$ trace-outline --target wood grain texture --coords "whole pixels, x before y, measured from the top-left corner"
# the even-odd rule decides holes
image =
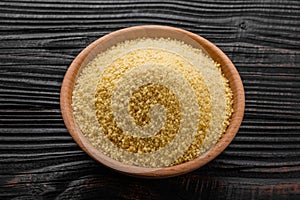
[[[281,0],[249,1],[244,0],[190,1],[151,1],[120,0],[116,1],[76,0],[53,1],[49,0],[5,0],[0,3],[0,199],[93,199],[97,198],[102,199],[299,199],[300,193],[300,22],[300,2],[296,0],[286,1]],[[91,42],[112,31],[131,26],[145,24],[169,25],[185,29],[207,38],[223,50],[231,59],[237,68],[242,78],[246,94],[246,107],[244,120],[238,133],[231,145],[211,163],[189,174],[175,178],[154,181],[132,178],[113,172],[98,164],[80,150],[67,131],[62,120],[59,107],[60,87],[66,70],[76,55]]]

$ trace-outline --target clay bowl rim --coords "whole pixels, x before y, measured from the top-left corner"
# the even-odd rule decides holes
[[[184,174],[192,171],[208,163],[220,154],[231,142],[237,133],[243,119],[245,104],[245,96],[242,82],[237,70],[229,58],[216,46],[207,40],[200,36],[185,30],[168,26],[148,25],[136,26],[118,30],[102,37],[93,42],[88,46],[73,60],[66,73],[62,84],[60,98],[60,103],[63,120],[69,132],[78,145],[89,155],[97,161],[110,168],[125,174],[138,177],[149,178],[162,178],[171,177]],[[232,116],[230,124],[222,138],[210,149],[205,153],[199,157],[191,161],[182,164],[169,167],[155,168],[149,168],[127,165],[112,159],[99,151],[94,147],[91,144],[83,135],[76,123],[74,117],[71,104],[72,100],[72,93],[76,79],[83,67],[99,53],[98,47],[109,40],[115,41],[117,43],[126,39],[126,35],[130,34],[134,38],[141,37],[135,33],[141,33],[146,34],[150,31],[157,31],[163,33],[163,37],[179,34],[182,40],[187,40],[194,41],[209,55],[217,62],[221,64],[222,70],[229,82],[234,94],[233,98],[234,112]]]

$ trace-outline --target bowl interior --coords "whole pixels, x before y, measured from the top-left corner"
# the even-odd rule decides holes
[[[60,98],[62,115],[67,128],[74,139],[81,148],[96,160],[109,167],[120,172],[135,176],[153,178],[158,177],[160,178],[174,176],[186,173],[196,169],[204,165],[213,159],[223,151],[227,147],[234,137],[238,130],[242,120],[244,112],[245,101],[244,96],[244,91],[241,79],[236,69],[228,57],[217,47],[205,39],[199,36],[184,30],[171,27],[161,26],[138,26],[124,29],[111,33],[95,41],[86,48],[74,59],[67,72],[63,81]],[[112,159],[98,151],[83,135],[75,121],[71,105],[72,101],[72,92],[74,88],[75,81],[83,68],[100,53],[113,46],[123,41],[136,39],[141,37],[152,38],[157,38],[159,37],[175,39],[186,43],[196,48],[201,49],[213,59],[220,64],[224,74],[228,80],[233,93],[233,107],[234,111],[232,115],[230,124],[224,136],[208,151],[196,159],[176,166],[161,168],[147,168],[127,165]]]

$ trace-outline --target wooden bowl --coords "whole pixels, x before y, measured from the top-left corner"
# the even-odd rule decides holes
[[[237,133],[243,118],[245,103],[244,91],[241,79],[235,67],[228,57],[217,47],[207,40],[195,34],[181,29],[171,27],[150,25],[148,26],[140,26],[122,29],[111,33],[102,37],[91,44],[82,51],[74,60],[67,71],[62,84],[60,102],[62,115],[66,126],[73,138],[81,148],[93,158],[103,164],[113,169],[126,174],[139,177],[156,178],[171,177],[187,173],[196,169],[208,163],[221,153],[229,144]],[[99,151],[94,147],[82,133],[75,122],[71,104],[72,102],[72,93],[76,79],[83,67],[89,62],[94,59],[96,55],[114,45],[125,40],[133,40],[141,37],[160,37],[176,39],[191,45],[196,48],[200,48],[214,60],[220,64],[224,74],[229,81],[229,84],[233,92],[233,106],[234,112],[232,116],[230,124],[224,136],[209,150],[204,154],[193,160],[179,165],[162,168],[149,168],[127,165],[112,159]]]

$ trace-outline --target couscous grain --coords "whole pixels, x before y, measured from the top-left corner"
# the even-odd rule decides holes
[[[222,74],[220,66],[200,50],[175,40],[160,38],[155,39],[147,38],[143,38],[134,40],[122,42],[100,54],[83,69],[76,82],[72,99],[72,105],[76,122],[83,133],[93,145],[97,149],[106,155],[125,164],[147,167],[158,167],[171,166],[192,160],[209,150],[222,136],[228,127],[232,111],[232,93],[227,80]]]

